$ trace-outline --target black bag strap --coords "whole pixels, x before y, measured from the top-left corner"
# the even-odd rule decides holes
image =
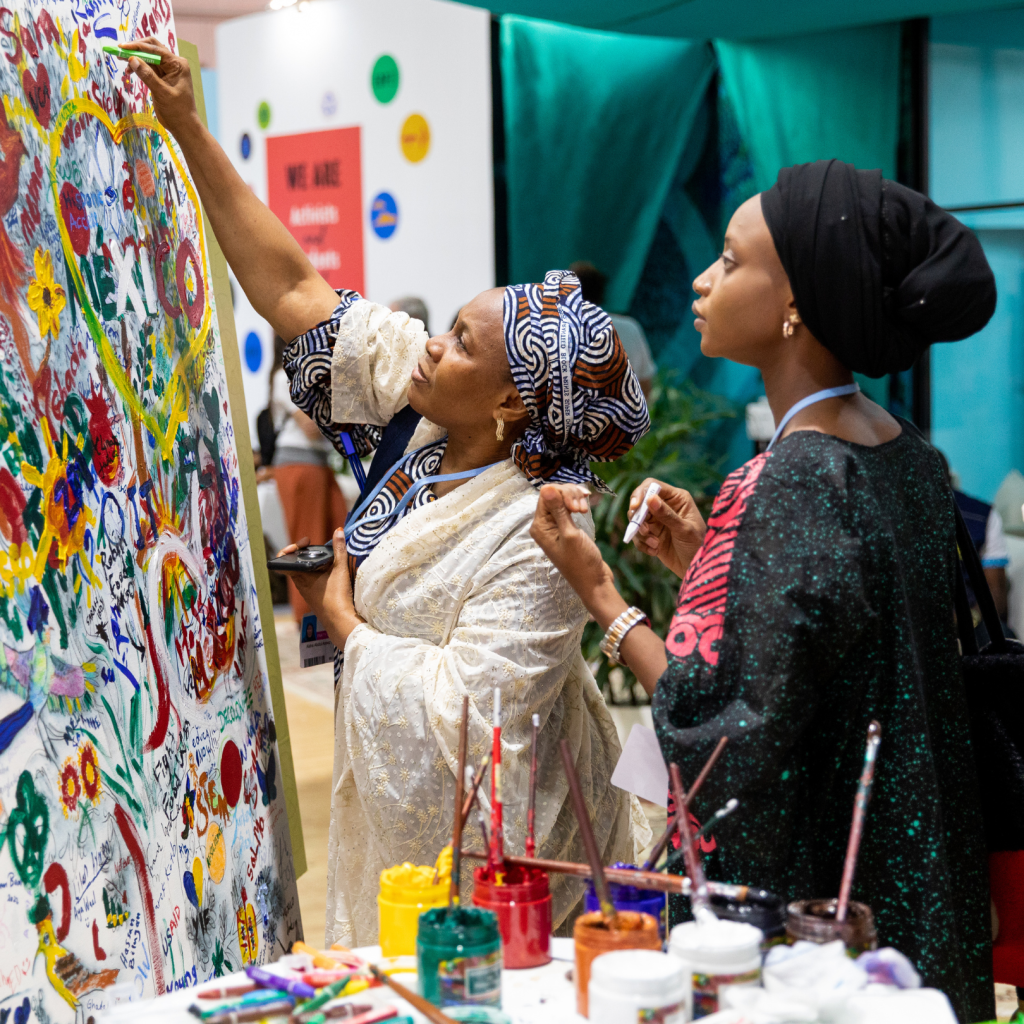
[[[956,538],[960,558],[975,594],[994,651],[1002,653],[1009,649],[984,572],[980,557],[975,547],[954,495],[952,495],[956,524]],[[958,629],[964,654],[977,654],[977,645],[974,639],[973,623],[962,578],[959,572],[955,597],[957,610]],[[965,643],[965,633],[970,633],[970,643]]]

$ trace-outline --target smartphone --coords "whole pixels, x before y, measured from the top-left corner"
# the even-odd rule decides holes
[[[320,572],[329,568],[334,563],[334,551],[332,546],[308,546],[291,553],[268,560],[267,565],[268,570],[280,572]]]

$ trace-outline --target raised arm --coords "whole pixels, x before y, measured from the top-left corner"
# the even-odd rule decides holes
[[[157,117],[179,143],[209,221],[231,269],[256,312],[268,321],[278,335],[289,341],[329,317],[338,302],[336,293],[316,270],[285,226],[252,192],[198,116],[188,60],[173,54],[152,37],[133,41],[129,47],[161,55],[161,64],[155,67],[135,58],[128,65],[150,90]]]

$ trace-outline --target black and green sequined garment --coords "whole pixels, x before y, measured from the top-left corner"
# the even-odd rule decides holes
[[[945,990],[963,1022],[994,1018],[987,866],[955,630],[953,588],[957,566],[951,498],[938,457],[908,423],[899,438],[868,448],[813,431],[796,431],[728,477],[715,504],[706,539],[686,576],[667,642],[669,666],[653,697],[654,721],[666,762],[677,761],[688,785],[723,734],[731,741],[697,799],[695,813],[702,821],[733,796],[741,807],[716,830],[717,850],[706,860],[709,878],[764,887],[790,899],[838,895],[856,787],[862,766],[868,722],[879,719],[883,736],[852,895],[874,910],[881,944],[893,946],[912,958],[927,984]]]

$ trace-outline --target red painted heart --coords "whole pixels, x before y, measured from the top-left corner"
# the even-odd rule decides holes
[[[49,129],[51,118],[51,89],[49,76],[46,67],[40,64],[34,77],[28,67],[23,71],[22,80],[23,88],[30,104],[41,126],[45,129]]]

